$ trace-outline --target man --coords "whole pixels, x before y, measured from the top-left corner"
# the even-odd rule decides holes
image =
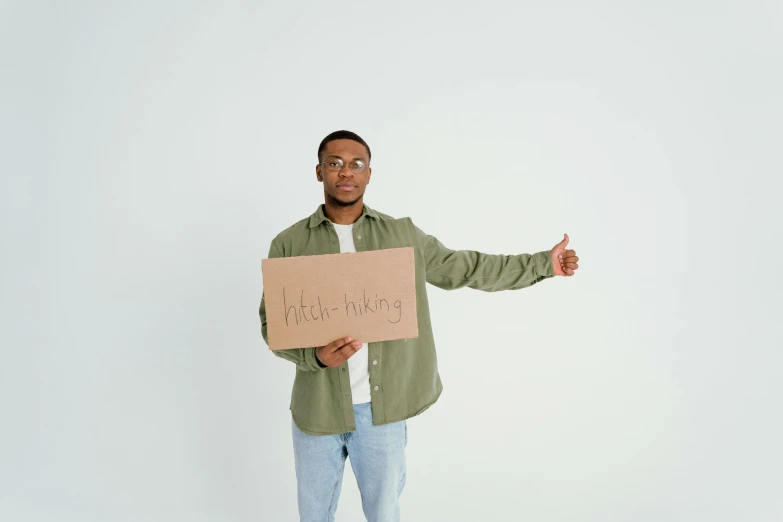
[[[447,290],[466,286],[487,292],[523,288],[555,275],[572,276],[578,267],[575,250],[566,250],[568,235],[550,251],[510,256],[451,250],[417,228],[409,218],[396,219],[369,208],[362,199],[372,174],[370,148],[360,136],[345,130],[327,135],[319,145],[316,179],[323,184],[325,202],[310,216],[278,234],[271,243],[269,258],[353,252],[403,247],[414,248],[418,330],[419,338],[363,344],[360,339],[340,338],[325,346],[273,351],[275,355],[294,363],[297,368],[290,404],[300,520],[304,522],[334,521],[346,459],[348,455],[358,483],[365,515],[369,522],[400,521],[399,498],[405,483],[406,472],[404,450],[407,443],[407,419],[423,412],[436,402],[442,390],[430,320],[425,282]],[[267,340],[265,301],[262,296],[260,311],[263,338]]]

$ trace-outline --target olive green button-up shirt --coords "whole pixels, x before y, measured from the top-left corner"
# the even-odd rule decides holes
[[[426,282],[447,290],[465,287],[486,291],[512,290],[527,287],[554,275],[549,252],[515,255],[491,255],[473,251],[448,249],[434,237],[426,234],[414,225],[410,218],[396,219],[366,207],[352,229],[357,252],[403,247],[414,247],[418,332],[419,338],[368,343],[373,425],[380,425],[400,421],[420,414],[436,402],[442,390],[427,298]],[[299,429],[311,435],[341,434],[355,430],[350,380],[347,362],[336,368],[323,368],[316,360],[315,347],[272,351],[274,355],[293,362],[297,368],[290,405],[294,422]],[[269,258],[340,253],[339,240],[333,225],[326,217],[322,204],[313,215],[296,223],[276,236],[270,245]],[[265,304],[262,296],[259,310],[263,337],[267,342],[267,328]]]

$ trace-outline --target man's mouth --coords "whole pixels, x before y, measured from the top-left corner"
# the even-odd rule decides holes
[[[337,185],[338,190],[345,191],[349,191],[353,190],[358,187],[355,186],[357,185],[349,184],[339,184],[341,185]]]

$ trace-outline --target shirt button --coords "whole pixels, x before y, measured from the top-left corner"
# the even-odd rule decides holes
[[[377,365],[377,360],[374,360],[373,363],[373,365]]]
[[[345,398],[349,398],[349,395],[347,394],[344,395]]]
[[[378,385],[377,387],[376,385],[374,388],[375,391],[378,391],[379,389]]]
[[[357,239],[361,240],[362,236],[360,234],[359,236],[358,234]]]
[[[342,371],[345,372],[346,370],[345,366],[344,368],[343,366]]]

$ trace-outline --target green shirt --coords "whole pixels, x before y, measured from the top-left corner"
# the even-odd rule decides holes
[[[380,425],[400,421],[420,414],[436,402],[442,390],[432,329],[425,282],[447,290],[465,287],[486,291],[495,291],[525,288],[554,275],[549,251],[517,255],[491,255],[473,251],[448,249],[432,236],[428,235],[415,226],[410,218],[396,219],[373,210],[365,205],[362,214],[354,224],[353,235],[357,252],[403,247],[414,247],[418,331],[419,338],[368,343],[373,425]],[[275,355],[292,362],[297,366],[290,405],[294,422],[299,429],[311,435],[340,434],[355,430],[351,388],[347,362],[336,368],[322,368],[315,356],[315,347],[272,351]],[[326,218],[322,204],[313,215],[296,223],[276,236],[270,245],[269,258],[340,253],[339,240],[333,224]],[[262,297],[259,311],[263,338],[267,340],[265,303]]]

